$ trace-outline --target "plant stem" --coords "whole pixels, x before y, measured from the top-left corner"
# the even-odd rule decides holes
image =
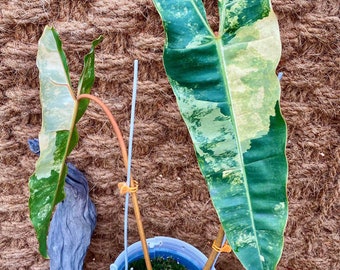
[[[218,254],[218,252],[214,249],[212,249],[212,250],[209,257],[207,262],[204,267],[203,270],[210,270],[213,265]],[[223,241],[224,235],[224,231],[222,225],[220,225],[220,229],[219,230],[215,241],[215,245],[219,247],[221,246]]]
[[[117,137],[121,151],[122,156],[125,168],[128,169],[128,156],[125,143],[121,132],[117,123],[112,114],[106,105],[98,98],[90,94],[82,94],[77,97],[78,101],[82,99],[89,99],[97,103],[103,110],[110,121],[114,131]],[[148,270],[152,270],[150,258],[148,251],[146,240],[141,217],[138,203],[137,196],[134,191],[131,195],[134,211],[135,216],[138,230],[142,245],[144,256],[145,262]],[[135,187],[134,181],[131,176],[130,184],[132,188]]]

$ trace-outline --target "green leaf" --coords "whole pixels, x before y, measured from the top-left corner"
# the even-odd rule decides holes
[[[92,46],[90,51],[84,58],[84,66],[80,78],[78,85],[78,96],[81,94],[89,94],[92,87],[94,83],[95,77],[94,60],[95,62],[95,48],[103,39],[102,35],[92,42]],[[89,99],[83,99],[79,101],[78,114],[76,118],[76,122],[80,121],[79,120],[85,112],[89,103]]]
[[[42,124],[39,136],[40,152],[40,156],[36,164],[35,171],[29,180],[30,196],[29,203],[30,217],[36,232],[39,243],[39,251],[44,257],[48,257],[46,241],[50,222],[55,205],[62,201],[65,197],[64,186],[67,169],[65,162],[66,158],[77,144],[78,140],[78,133],[75,126],[76,122],[86,110],[87,105],[82,104],[81,113],[78,112],[79,105],[74,95],[69,78],[69,72],[66,57],[62,48],[62,44],[58,35],[54,28],[46,26],[38,44],[37,65],[39,69],[40,89],[40,97],[42,109]],[[101,37],[93,42],[90,53],[85,58],[84,70],[81,77],[79,85],[79,93],[89,93],[94,80],[94,47],[101,41]]]
[[[287,219],[287,198],[286,194],[287,162],[285,154],[286,138],[286,125],[279,108],[280,88],[275,72],[281,54],[281,45],[277,20],[272,10],[270,0],[219,0],[220,26],[217,35],[212,31],[208,23],[204,7],[201,0],[153,0],[162,19],[166,37],[163,60],[169,81],[176,96],[180,111],[190,133],[194,146],[201,171],[206,180],[213,203],[230,244],[234,252],[246,269],[275,269],[283,250],[283,235]]]

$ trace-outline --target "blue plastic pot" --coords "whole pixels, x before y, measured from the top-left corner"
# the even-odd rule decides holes
[[[183,241],[173,238],[159,236],[161,237],[156,237],[147,239],[147,243],[150,256],[151,260],[157,257],[161,257],[166,258],[170,257],[176,260],[185,267],[190,270],[202,270],[204,266],[207,261],[207,257],[201,252],[197,249],[191,245]],[[141,241],[135,243],[128,247],[128,259],[129,263],[141,259],[145,257],[142,250]],[[110,267],[110,270],[125,270],[125,250],[118,257],[115,261]],[[212,268],[213,270],[216,268]]]

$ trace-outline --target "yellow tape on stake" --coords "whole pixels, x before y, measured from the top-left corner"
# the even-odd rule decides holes
[[[138,182],[134,180],[133,183],[134,181],[134,186],[129,187],[126,183],[127,182],[122,182],[118,183],[118,187],[120,191],[121,196],[122,195],[125,195],[127,193],[136,193],[138,190]]]
[[[221,253],[221,252],[230,253],[232,250],[230,246],[226,243],[221,247],[218,247],[215,242],[214,240],[212,247],[216,252]]]

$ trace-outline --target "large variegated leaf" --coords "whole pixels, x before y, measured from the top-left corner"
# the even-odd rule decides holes
[[[30,196],[29,202],[30,216],[38,238],[40,252],[44,257],[48,257],[46,241],[51,217],[55,205],[64,199],[64,185],[67,168],[65,164],[66,157],[72,150],[78,142],[78,134],[75,126],[76,122],[81,116],[86,109],[87,104],[79,105],[71,87],[66,57],[62,49],[62,44],[56,31],[50,27],[45,27],[44,31],[39,41],[38,47],[37,64],[39,69],[40,89],[40,95],[42,110],[42,124],[39,136],[40,148],[40,156],[37,162],[35,171],[29,180]],[[83,91],[89,92],[94,80],[94,47],[99,43],[101,39],[97,39],[93,44],[89,55],[85,58],[83,74],[80,83],[80,92]]]
[[[206,180],[213,203],[233,250],[246,269],[275,269],[281,255],[283,246],[283,235],[287,217],[287,200],[286,195],[287,163],[285,155],[286,126],[279,109],[280,87],[275,72],[281,53],[278,24],[269,0],[219,0],[220,27],[218,33],[214,33],[209,26],[202,0],[153,0],[162,19],[166,34],[166,40],[164,52],[164,64],[171,85],[176,96],[179,107],[193,141],[200,169]]]

